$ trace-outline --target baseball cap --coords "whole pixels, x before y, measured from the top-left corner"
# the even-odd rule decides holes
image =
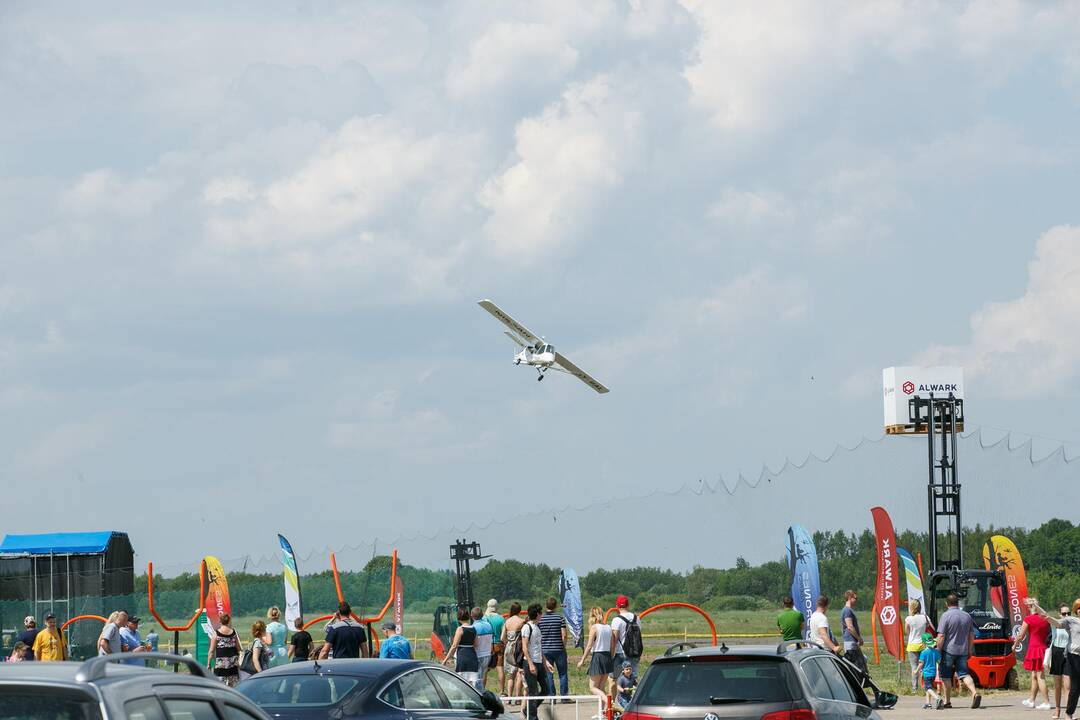
[[[56,617],[54,613],[53,612],[49,612],[44,615],[44,620],[56,619]]]
[[[133,616],[129,616],[128,621],[130,623],[137,624],[139,623],[141,619],[137,616],[131,615]]]
[[[382,629],[387,630],[396,630],[396,624],[391,621],[387,621],[381,624]]]
[[[624,669],[628,668],[632,668],[632,664],[628,661],[623,661],[621,667]]]
[[[488,600],[486,607],[488,612],[492,612],[496,611],[498,607],[498,603],[496,599],[493,598]]]
[[[923,644],[929,647],[934,647],[936,643],[933,634],[926,632],[928,633],[923,633],[922,638]]]
[[[628,598],[624,595],[619,595],[616,599],[616,608],[624,608],[629,606],[629,602]]]
[[[24,619],[24,625],[28,625],[32,624],[36,622],[35,618],[32,616],[26,616]]]

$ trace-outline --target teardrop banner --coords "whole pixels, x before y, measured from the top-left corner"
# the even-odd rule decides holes
[[[573,640],[573,647],[581,647],[583,642],[583,609],[578,578],[574,570],[570,568],[564,568],[560,575],[558,588],[562,601],[564,617]]]
[[[404,588],[402,578],[398,575],[394,580],[392,613],[393,617],[393,621],[397,628],[397,633],[404,634]]]
[[[882,507],[875,507],[870,510],[874,521],[878,561],[875,606],[881,626],[887,651],[898,659],[903,659],[902,626],[900,611],[900,575],[903,565],[896,546],[894,526],[887,512]]]
[[[1023,600],[1028,596],[1025,570],[1020,552],[1011,539],[1001,535],[996,535],[991,537],[984,546],[983,553],[984,567],[989,570],[997,570],[1003,573],[1005,577],[1004,596],[1001,588],[991,588],[991,598],[995,612],[1003,617],[1008,614],[1011,624],[1011,632],[1014,639],[1019,635],[1024,618]],[[1027,638],[1016,652],[1019,659],[1026,656],[1028,641]]]
[[[228,584],[223,567],[218,559],[212,556],[205,556],[204,561],[206,580],[206,587],[205,608],[208,621],[215,631],[220,627],[220,616],[231,612],[231,608]]]
[[[289,542],[282,534],[278,535],[283,567],[283,573],[285,604],[285,623],[290,633],[295,630],[295,621],[303,616],[299,574],[295,554]]]
[[[902,562],[906,578],[907,596],[908,601],[919,601],[921,606],[925,608],[924,595],[921,575],[916,561],[909,551],[899,547],[897,551]]]
[[[803,614],[804,637],[808,637],[811,616],[815,610],[820,591],[819,569],[816,548],[810,534],[801,525],[793,525],[788,528],[788,558],[791,575],[791,596],[794,600],[796,609]]]

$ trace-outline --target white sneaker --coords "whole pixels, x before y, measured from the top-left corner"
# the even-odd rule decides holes
[[[1025,707],[1034,708],[1035,706],[1034,702],[1029,699],[1025,699],[1021,702]]]
[[[1048,710],[1052,708],[1053,707],[1049,704],[1044,702],[1044,703],[1039,704],[1035,709],[1042,710]]]

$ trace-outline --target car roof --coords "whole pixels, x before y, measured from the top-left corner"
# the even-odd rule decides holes
[[[740,657],[753,656],[772,659],[783,658],[793,661],[809,655],[829,654],[819,647],[804,641],[793,641],[764,645],[760,644],[727,646],[723,644],[719,646],[705,646],[692,648],[670,655],[657,658],[656,663],[675,661],[682,659],[709,658],[720,656],[731,656]]]
[[[437,664],[426,661],[369,658],[351,659],[332,659],[291,663],[270,668],[260,673],[260,677],[284,675],[300,675],[317,673],[349,675],[374,679],[388,678],[410,669],[421,667],[439,668]]]
[[[184,673],[175,673],[169,670],[111,663],[103,667],[104,675],[90,680],[84,680],[79,677],[80,671],[85,669],[85,663],[66,661],[68,662],[37,662],[5,663],[4,671],[0,676],[0,684],[18,682],[62,684],[74,687],[102,686],[128,681],[147,681],[149,672],[151,683],[188,684],[215,687],[220,687],[220,683],[210,679]]]

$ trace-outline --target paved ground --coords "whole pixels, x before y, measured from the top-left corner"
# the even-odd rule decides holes
[[[970,708],[971,697],[966,694],[953,698],[953,709],[940,711],[924,710],[922,698],[902,696],[897,706],[891,710],[878,711],[884,720],[991,720],[1050,720],[1053,711],[1036,711],[1024,707],[1021,703],[1027,693],[998,691],[983,696],[982,707],[976,710]],[[595,705],[582,705],[579,709],[572,705],[552,706],[544,703],[540,709],[541,720],[588,720],[595,711]],[[508,709],[508,720],[520,720],[519,708],[513,706]]]
[[[922,699],[903,695],[894,710],[880,712],[884,720],[921,720],[928,717],[938,720],[987,720],[989,716],[997,720],[1050,720],[1053,710],[1040,711],[1030,709],[1022,705],[1021,701],[1027,697],[1027,693],[1000,691],[984,695],[981,708],[977,710],[970,709],[971,696],[966,694],[953,699],[953,709],[949,710],[935,711],[922,709]]]

